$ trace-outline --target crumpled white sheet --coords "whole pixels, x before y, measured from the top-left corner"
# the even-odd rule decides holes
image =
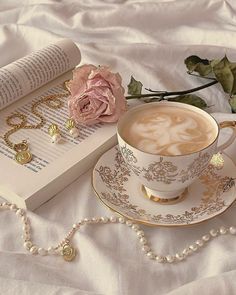
[[[62,37],[71,38],[80,47],[82,54],[82,63],[109,64],[113,70],[121,73],[125,85],[129,83],[130,74],[142,81],[145,87],[161,90],[181,90],[207,83],[204,79],[188,76],[184,64],[184,58],[191,54],[197,54],[206,58],[223,57],[226,53],[232,60],[236,60],[236,1],[210,0],[137,1],[87,0],[74,1],[70,0],[22,0],[0,1],[0,67]],[[167,294],[172,295],[209,294],[236,294],[236,247],[235,236],[222,236],[212,241],[200,251],[189,258],[184,263],[162,265],[148,259],[142,254],[134,233],[122,225],[90,226],[84,227],[75,236],[73,242],[80,254],[73,263],[66,263],[59,257],[31,257],[22,246],[20,221],[8,211],[1,211],[0,219],[0,294],[84,294]],[[76,220],[86,217],[112,214],[98,201],[91,188],[91,171],[89,171],[51,200],[29,215],[33,228],[33,238],[36,243],[45,247],[56,244]],[[214,219],[196,226],[184,228],[155,228],[143,227],[155,251],[163,254],[175,253],[213,228],[222,225],[235,225],[235,205],[224,214]],[[201,91],[201,96],[207,100],[211,112],[217,112],[216,117],[220,120],[236,120],[236,115],[230,113],[230,108],[219,85]],[[235,159],[235,143],[226,152]]]

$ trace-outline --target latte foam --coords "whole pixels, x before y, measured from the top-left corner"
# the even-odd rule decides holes
[[[140,150],[146,152],[153,154],[166,155],[180,155],[192,153],[201,150],[206,147],[215,140],[217,132],[215,126],[206,118],[202,115],[191,110],[173,106],[160,106],[160,105],[145,109],[141,109],[133,113],[129,118],[122,131],[122,136],[126,142]]]

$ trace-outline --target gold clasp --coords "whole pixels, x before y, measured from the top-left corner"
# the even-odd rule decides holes
[[[23,142],[14,145],[14,149],[16,152],[27,151],[29,148],[29,146],[26,140],[21,141]]]

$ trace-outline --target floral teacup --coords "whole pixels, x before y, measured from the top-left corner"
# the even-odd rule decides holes
[[[118,142],[121,153],[125,161],[128,166],[139,180],[143,186],[143,190],[148,197],[153,200],[165,204],[169,204],[180,200],[184,197],[187,187],[197,179],[203,172],[208,165],[214,154],[224,149],[232,143],[236,136],[236,121],[226,121],[218,124],[213,117],[206,112],[196,107],[186,104],[174,102],[155,102],[153,103],[143,104],[129,110],[122,116],[118,122],[117,129]],[[213,127],[216,135],[214,139],[207,147],[192,153],[177,155],[169,155],[153,154],[142,151],[131,145],[125,140],[122,134],[123,127],[129,125],[129,119],[132,115],[133,112],[139,109],[144,110],[151,107],[161,104],[167,106],[175,106],[194,111],[206,118]],[[220,128],[230,127],[234,130],[230,138],[227,142],[220,146],[217,145]]]

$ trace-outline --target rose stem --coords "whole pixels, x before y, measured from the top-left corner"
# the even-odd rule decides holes
[[[209,83],[203,85],[198,87],[193,88],[188,90],[180,91],[176,91],[170,92],[166,91],[160,92],[161,91],[154,92],[147,94],[134,95],[126,96],[126,99],[144,98],[147,97],[160,96],[163,98],[166,96],[179,95],[183,95],[194,92],[198,91],[211,86],[218,83],[219,82],[215,79]]]

